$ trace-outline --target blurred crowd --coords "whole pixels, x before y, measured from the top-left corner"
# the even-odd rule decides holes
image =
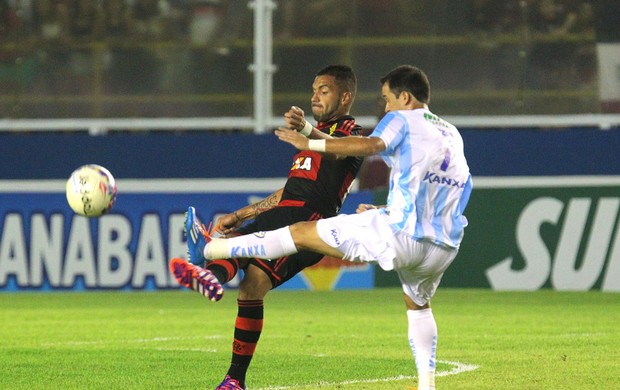
[[[16,89],[36,91],[39,95],[63,93],[92,93],[93,89],[114,94],[147,94],[152,92],[203,93],[224,87],[237,93],[248,86],[238,81],[251,83],[246,67],[252,60],[251,41],[253,34],[253,13],[246,0],[0,0],[0,95]],[[504,34],[522,37],[546,36],[550,39],[534,39],[517,55],[520,59],[526,53],[530,87],[562,87],[568,79],[578,77],[588,86],[595,78],[593,45],[569,38],[576,36],[592,36],[594,27],[591,1],[573,0],[275,0],[273,33],[276,44],[292,39],[327,37],[372,37],[479,36],[481,54],[477,54],[480,70],[492,60],[499,76],[488,83],[503,88],[501,77],[515,72],[502,68],[502,60],[512,67],[516,57],[493,38]],[[230,57],[235,43],[246,39],[246,53],[235,53],[235,62]],[[365,58],[359,66],[362,73],[365,65],[377,60]],[[441,77],[458,88],[461,81]],[[467,48],[455,48],[454,53],[467,53]],[[438,70],[446,62],[438,55]],[[296,63],[278,64],[280,69]],[[375,64],[386,69],[394,65]],[[312,64],[317,70],[325,64]]]
[[[244,2],[217,0],[206,1],[200,0],[0,0],[0,34],[4,37],[16,39],[23,38],[34,38],[46,41],[58,41],[89,42],[116,39],[146,41],[158,41],[185,38],[198,33],[203,41],[215,33],[219,24],[225,15],[226,9],[236,3],[243,5]]]
[[[240,37],[243,29],[251,33],[246,27],[253,25],[246,1],[206,0],[0,0],[0,86],[10,87],[27,82],[30,87],[35,87],[39,94],[76,92],[93,89],[93,74],[105,75],[105,91],[113,93],[146,93],[156,90],[174,89],[183,92],[198,91],[205,77],[181,77],[180,73],[203,75],[204,66],[210,64],[209,57],[215,54],[227,55],[227,42]],[[181,52],[174,47],[167,51],[166,42],[180,42],[206,49]],[[184,84],[184,88],[176,88],[175,83]]]
[[[311,0],[276,1],[276,16],[274,29],[278,37],[304,37],[338,35],[353,33],[357,35],[388,35],[464,33],[470,30],[495,34],[517,32],[526,26],[534,33],[562,34],[587,32],[593,29],[593,17],[591,1],[573,0]],[[45,40],[64,40],[91,41],[111,39],[165,40],[188,39],[204,44],[217,35],[232,38],[251,35],[251,15],[247,0],[0,0],[0,36],[5,39],[34,37]]]

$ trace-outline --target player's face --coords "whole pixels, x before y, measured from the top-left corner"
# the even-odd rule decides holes
[[[327,75],[322,75],[316,77],[312,86],[313,90],[311,101],[313,115],[315,120],[321,122],[327,122],[343,115],[347,114],[347,109],[342,103],[342,97],[335,82],[335,77]]]
[[[402,92],[398,97],[391,91],[388,83],[387,82],[383,84],[381,94],[382,92],[382,97],[385,101],[385,112],[389,112],[394,111],[406,109],[405,105],[406,101],[402,99],[405,92]]]

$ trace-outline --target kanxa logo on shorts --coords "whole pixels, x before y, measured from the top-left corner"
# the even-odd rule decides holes
[[[335,229],[331,229],[330,233],[333,238],[336,245],[339,246],[341,245],[341,243],[338,236],[338,231]]]

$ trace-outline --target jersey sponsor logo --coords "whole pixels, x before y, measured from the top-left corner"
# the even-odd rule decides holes
[[[289,172],[289,178],[296,177],[311,180],[317,180],[318,172],[320,168],[322,159],[321,155],[319,153],[311,152],[307,152],[298,153]]]
[[[467,182],[465,181],[462,182],[458,179],[445,176],[440,176],[435,173],[428,171],[425,175],[423,181],[428,181],[426,182],[432,183],[460,188],[464,188]]]
[[[300,170],[311,171],[312,169],[312,157],[306,156],[299,156],[292,165],[291,170]]]
[[[486,277],[493,288],[499,290],[537,290],[544,287],[548,281],[555,290],[588,291],[600,282],[601,291],[620,291],[620,222],[617,217],[620,210],[620,197],[602,197],[597,200],[590,198],[573,198],[563,201],[554,197],[540,197],[529,202],[520,213],[515,230],[517,253],[505,258],[485,271]],[[549,229],[557,233],[549,236]]]
[[[428,113],[424,113],[424,119],[430,122],[435,126],[437,127],[437,130],[441,132],[443,136],[452,136],[451,132],[446,131],[441,127],[446,128],[450,126],[447,122],[435,115]]]

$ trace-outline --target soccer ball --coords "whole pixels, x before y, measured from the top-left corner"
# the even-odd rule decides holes
[[[69,205],[74,212],[81,215],[89,217],[98,217],[108,212],[113,206],[115,202],[117,194],[117,189],[114,178],[110,172],[105,168],[101,166],[93,164],[81,166],[72,173],[67,182],[66,187],[66,197]]]

